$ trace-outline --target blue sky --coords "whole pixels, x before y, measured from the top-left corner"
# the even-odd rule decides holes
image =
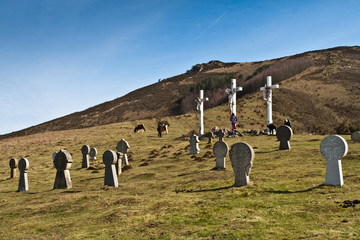
[[[334,47],[359,45],[360,33],[360,1],[356,0],[278,0],[267,1],[245,0],[102,0],[0,0],[0,134],[8,133],[48,121],[122,96],[133,90],[152,84],[162,79],[183,73],[195,64],[218,60],[225,62],[245,62],[271,59],[309,51]]]

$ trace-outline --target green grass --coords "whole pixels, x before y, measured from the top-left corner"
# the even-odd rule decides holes
[[[342,159],[344,186],[340,187],[324,186],[326,163],[319,150],[320,143],[324,136],[312,135],[294,135],[291,144],[291,151],[278,151],[279,144],[274,137],[267,136],[234,138],[226,138],[229,147],[239,141],[248,142],[255,150],[255,157],[250,175],[250,186],[233,188],[234,176],[229,158],[227,155],[225,171],[215,171],[211,170],[215,165],[215,158],[202,157],[209,150],[207,140],[200,141],[200,156],[205,161],[195,161],[185,149],[190,142],[174,139],[199,128],[196,115],[186,115],[167,118],[171,124],[168,135],[161,138],[157,137],[155,119],[143,121],[149,130],[145,133],[133,133],[133,123],[121,123],[86,129],[46,133],[0,141],[0,239],[159,239],[299,239],[303,238],[320,239],[360,239],[360,205],[353,208],[342,208],[338,202],[360,199],[360,144],[351,142],[349,136],[344,136],[349,146],[348,155]],[[135,160],[130,162],[132,168],[123,172],[119,178],[119,188],[104,187],[102,155],[106,150],[114,150],[117,143],[122,138],[126,139],[131,147],[129,155]],[[73,188],[65,190],[52,190],[56,172],[52,167],[51,153],[59,150],[64,147],[73,154],[73,164],[70,170]],[[12,156],[18,158],[26,156],[30,162],[29,179],[29,192],[17,193],[18,178],[9,179],[10,173],[8,162]],[[229,127],[225,108],[210,109],[206,114],[205,126],[208,130],[216,125],[220,127]],[[81,150],[83,143],[98,148],[97,160],[91,162],[92,170],[81,169]],[[148,166],[139,166],[146,162]]]

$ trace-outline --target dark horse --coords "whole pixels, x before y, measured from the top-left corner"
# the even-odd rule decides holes
[[[276,128],[277,128],[275,124],[271,123],[268,125],[266,126],[268,127],[270,131],[270,135],[274,135],[274,130],[276,130]]]
[[[162,132],[166,132],[167,135],[168,133],[168,127],[171,125],[166,121],[160,121],[159,120],[157,129],[158,133],[159,138],[160,137],[162,136]]]
[[[146,129],[144,124],[140,124],[136,126],[134,130],[134,133],[136,133],[140,130],[142,129],[145,133]]]

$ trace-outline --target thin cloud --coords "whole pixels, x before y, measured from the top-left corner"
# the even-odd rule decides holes
[[[226,11],[211,24],[202,32],[195,38],[195,41],[202,37],[202,35],[206,33],[211,28],[226,15],[228,11]]]

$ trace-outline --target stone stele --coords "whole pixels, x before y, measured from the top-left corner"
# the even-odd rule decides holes
[[[10,178],[15,178],[16,176],[16,170],[18,166],[18,162],[16,158],[11,158],[9,162],[10,170],[11,168]]]
[[[18,189],[18,192],[21,192],[28,191],[29,187],[28,182],[28,177],[27,172],[29,168],[29,161],[25,158],[21,158],[18,163],[18,168],[20,173]]]
[[[199,144],[199,137],[196,135],[194,134],[190,136],[190,145],[189,154],[194,155],[194,154],[198,154],[200,153]]]
[[[229,148],[226,142],[225,142],[221,140],[221,141],[216,142],[213,147],[213,152],[216,158],[216,169],[225,169],[225,160],[227,153],[228,155]]]
[[[293,133],[292,129],[288,126],[287,125],[283,125],[276,129],[276,134],[277,138],[280,142],[280,145],[279,150],[289,150],[290,148],[290,144],[289,142],[293,134]]]
[[[105,165],[105,170],[104,185],[118,187],[118,182],[117,173],[115,165],[118,161],[118,156],[116,152],[111,150],[108,150],[104,152],[103,157],[103,161]]]
[[[52,156],[53,168],[55,168],[55,163],[54,162],[57,152],[53,152]]]
[[[91,147],[89,154],[91,158],[89,159],[92,160],[96,160],[97,150],[95,147]]]
[[[340,136],[336,135],[332,135],[325,137],[322,141],[320,145],[320,149],[321,153],[327,161],[326,170],[325,185],[340,186],[344,185],[343,184],[343,177],[341,163],[341,158],[345,156],[348,150],[348,146],[346,140]]]
[[[122,160],[122,165],[129,165],[127,155],[126,153],[129,148],[130,150],[130,147],[128,143],[128,142],[123,139],[121,139],[118,143],[116,149],[119,152],[123,154],[123,156],[121,160]]]
[[[354,131],[351,135],[351,137],[352,141],[356,142],[360,142],[360,131]]]
[[[81,151],[83,155],[82,164],[82,168],[89,168],[89,155],[88,155],[90,151],[90,147],[87,145],[83,145]]]
[[[115,165],[117,176],[120,176],[122,172],[122,163],[121,159],[123,159],[123,153],[119,152],[116,152],[117,156],[117,160],[118,159]]]
[[[73,160],[70,153],[69,153],[65,150],[61,150],[56,154],[54,162],[57,170],[57,171],[54,184],[54,188],[52,189],[67,189],[72,188],[72,184],[69,170],[71,167]]]
[[[252,164],[254,157],[254,151],[252,147],[248,144],[243,142],[242,142],[232,145],[230,152],[230,158],[235,175],[235,181],[234,186],[237,187],[245,186],[249,184],[249,175],[251,170]]]

